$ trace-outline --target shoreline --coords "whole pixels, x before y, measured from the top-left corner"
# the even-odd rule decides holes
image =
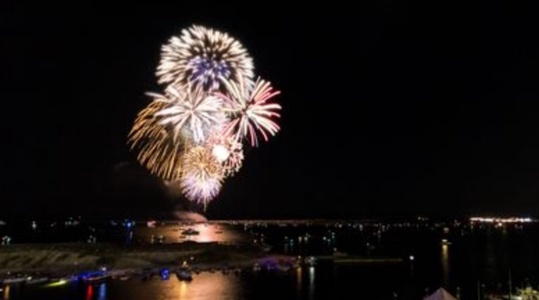
[[[185,243],[142,246],[121,247],[113,244],[88,244],[80,243],[58,244],[23,244],[0,247],[0,274],[27,273],[70,274],[91,270],[98,270],[105,268],[110,271],[123,270],[136,270],[170,268],[179,268],[185,263],[198,270],[249,268],[260,259],[272,254],[247,245],[226,245],[214,243]]]

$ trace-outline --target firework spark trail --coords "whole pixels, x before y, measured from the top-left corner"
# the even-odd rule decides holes
[[[166,180],[176,178],[181,170],[181,154],[184,147],[184,142],[178,139],[173,139],[166,128],[158,124],[159,119],[155,118],[155,113],[163,109],[164,103],[154,101],[139,113],[131,130],[128,136],[128,140],[131,150],[137,150],[137,160],[152,173]]]
[[[242,44],[227,34],[219,31],[195,25],[183,30],[181,36],[171,38],[168,43],[162,47],[161,60],[157,70],[158,83],[183,86],[189,84],[194,84],[200,86],[206,91],[219,89],[221,83],[219,78],[223,77],[232,80],[250,79],[254,77],[253,68],[253,61]]]
[[[216,96],[222,98],[227,104],[227,110],[234,116],[224,130],[224,134],[229,134],[233,136],[238,140],[245,139],[249,141],[252,146],[258,146],[258,140],[257,133],[261,134],[265,141],[269,140],[269,135],[275,135],[280,129],[279,125],[271,118],[279,118],[280,114],[277,111],[281,110],[281,105],[274,103],[268,103],[269,100],[281,92],[272,90],[271,83],[260,79],[256,81],[252,90],[248,86],[243,80],[238,84],[234,82],[223,79],[229,95],[217,92]]]

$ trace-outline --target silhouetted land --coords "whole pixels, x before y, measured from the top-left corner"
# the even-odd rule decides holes
[[[227,266],[242,267],[252,265],[257,258],[261,257],[265,254],[259,249],[245,246],[225,245],[213,243],[196,243],[186,242],[179,244],[171,244],[123,247],[115,245],[101,244],[92,245],[79,243],[59,244],[25,244],[0,247],[0,272],[75,272],[104,267],[111,269],[135,269],[165,267],[177,267],[187,260],[191,265],[210,266]]]

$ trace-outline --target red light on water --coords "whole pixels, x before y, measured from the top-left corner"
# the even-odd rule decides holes
[[[86,300],[91,300],[93,297],[93,287],[90,283],[87,287],[86,296]]]

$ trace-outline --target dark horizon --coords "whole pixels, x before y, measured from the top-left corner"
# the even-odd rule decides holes
[[[206,215],[209,219],[284,218],[345,218],[367,216],[404,216],[539,215],[539,86],[535,75],[539,67],[539,40],[535,29],[539,23],[531,8],[518,4],[506,7],[495,3],[446,6],[433,3],[421,5],[396,1],[372,1],[359,6],[330,4],[309,6],[309,13],[302,9],[269,4],[262,10],[252,10],[250,14],[231,5],[181,2],[171,4],[133,4],[127,9],[89,4],[84,10],[48,6],[40,8],[9,5],[0,12],[0,28],[4,116],[1,121],[4,129],[0,218],[7,216],[98,215],[153,216],[192,206],[184,199],[165,190],[161,182],[139,166],[125,141],[137,112],[151,101],[144,92],[161,92],[154,75],[162,44],[192,23],[220,29],[239,39],[254,59],[256,73],[271,82],[282,94],[276,98],[282,106],[281,133],[247,154],[243,167],[236,176],[225,181],[221,194],[209,205]]]

